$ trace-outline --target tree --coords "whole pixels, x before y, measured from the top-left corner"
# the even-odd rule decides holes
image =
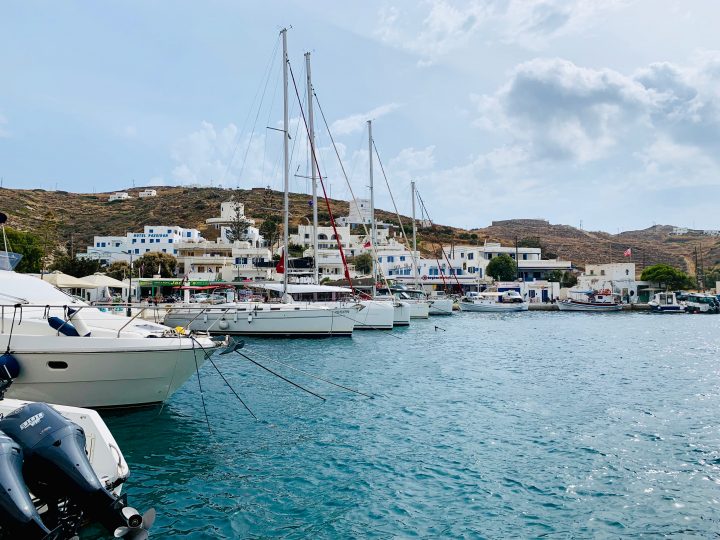
[[[516,279],[517,273],[517,266],[514,260],[507,254],[504,253],[492,258],[492,259],[488,264],[486,270],[486,274],[498,281],[511,281]]]
[[[304,252],[304,247],[301,245],[296,244],[292,243],[289,243],[288,248],[289,255],[292,257],[302,257]]]
[[[373,259],[371,253],[363,253],[356,256],[352,261],[355,267],[356,271],[362,274],[366,275],[372,273]]]
[[[21,231],[6,227],[5,232],[7,239],[7,245],[2,245],[5,251],[17,253],[23,256],[15,271],[25,273],[37,273],[41,272],[43,254],[44,252],[41,238],[31,233]]]
[[[693,280],[684,272],[666,264],[661,263],[645,268],[641,275],[641,280],[656,283],[669,289],[688,289],[694,286]]]
[[[565,288],[570,288],[576,285],[578,282],[577,276],[571,272],[567,271],[563,274],[562,282],[561,280],[561,286]]]
[[[272,249],[279,237],[279,218],[272,216],[274,217],[268,217],[261,225],[259,231],[268,245]]]
[[[108,266],[105,272],[108,276],[121,281],[129,277],[130,275],[130,266],[128,262],[124,261],[116,261]]]
[[[547,273],[546,279],[550,282],[556,282],[561,283],[563,279],[564,274],[562,270],[554,270],[552,271]]]
[[[169,254],[160,252],[148,252],[137,259],[133,261],[134,269],[139,273],[139,277],[151,277],[157,274],[159,267],[161,277],[174,277],[177,264],[175,257]]]
[[[66,254],[55,257],[55,260],[49,269],[52,271],[56,270],[75,277],[82,277],[87,276],[99,271],[101,267],[100,261],[93,259],[84,259],[74,258]]]
[[[226,238],[229,242],[242,241],[247,240],[247,232],[250,225],[250,221],[244,217],[243,209],[242,205],[233,198],[230,202],[234,202],[234,211],[232,219],[226,232]]]

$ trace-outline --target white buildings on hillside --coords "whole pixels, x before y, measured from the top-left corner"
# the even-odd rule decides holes
[[[148,252],[162,252],[177,256],[179,245],[184,242],[197,242],[203,240],[198,229],[187,229],[177,226],[150,225],[144,227],[143,232],[139,233],[128,232],[125,236],[95,236],[93,245],[88,247],[86,253],[78,254],[78,258],[87,258],[96,259],[108,264],[118,261],[125,261],[129,262],[131,257],[136,258]]]
[[[178,275],[188,275],[190,280],[227,281],[235,281],[265,279],[270,279],[274,270],[271,250],[254,224],[254,220],[247,218],[244,213],[244,204],[234,201],[221,202],[220,216],[207,219],[206,223],[215,227],[219,232],[219,236],[214,242],[204,240],[194,243],[185,243],[178,247]],[[233,230],[245,229],[241,238],[235,240]]]
[[[518,269],[518,277],[525,282],[543,281],[550,271],[568,271],[572,269],[572,262],[557,259],[543,260],[540,248],[535,248],[502,246],[498,243],[488,243],[478,246],[444,246],[437,259],[422,259],[418,260],[419,281],[425,286],[436,288],[446,285],[460,285],[464,288],[469,288],[481,282],[486,283],[492,280],[486,276],[486,267],[493,258],[501,254],[507,254],[513,259],[517,259]],[[385,257],[381,257],[381,264],[387,276],[402,282],[411,283],[415,281],[412,269],[412,259],[408,250],[403,253],[389,254]]]
[[[638,301],[638,283],[635,277],[636,268],[634,263],[611,263],[607,264],[587,264],[584,272],[578,278],[578,282],[574,289],[583,290],[594,290],[611,289],[613,293],[620,295],[623,301],[634,303]]]
[[[145,198],[156,197],[158,192],[154,189],[146,189],[139,192],[138,195],[139,198]]]
[[[129,194],[128,192],[118,192],[111,194],[108,199],[108,202],[113,202],[113,201],[130,199],[132,198]]]
[[[337,218],[337,224],[341,226],[363,225],[361,224],[369,225],[371,216],[370,199],[353,199],[349,204],[349,215]]]

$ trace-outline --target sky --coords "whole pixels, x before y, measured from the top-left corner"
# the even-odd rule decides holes
[[[487,226],[495,219],[534,218],[613,233],[661,224],[720,229],[720,32],[720,3],[713,0],[470,0],[464,2],[371,0],[360,2],[125,0],[104,2],[9,0],[0,4],[0,175],[4,187],[55,189],[79,192],[107,192],[135,186],[196,184],[231,187],[282,187],[282,93],[280,29],[288,26],[289,59],[302,102],[306,97],[304,53],[310,52],[313,86],[328,129],[316,103],[315,116],[318,161],[330,197],[369,196],[367,119],[373,120],[376,207],[393,210],[386,179],[401,214],[411,212],[410,180],[414,180],[433,222],[467,228]],[[291,191],[309,193],[309,144],[292,80],[290,85]]]

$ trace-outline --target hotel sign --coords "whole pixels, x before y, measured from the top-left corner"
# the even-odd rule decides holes
[[[169,236],[167,233],[147,233],[149,234],[141,233],[133,233],[133,237],[136,238],[144,237],[159,238],[165,238]]]

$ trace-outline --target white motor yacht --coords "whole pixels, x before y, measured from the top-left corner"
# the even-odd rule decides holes
[[[461,311],[474,312],[514,312],[527,311],[529,308],[529,303],[516,291],[505,291],[503,292],[471,292],[466,294],[459,302]]]
[[[40,279],[7,270],[0,270],[0,348],[16,359],[20,370],[6,396],[13,398],[84,407],[123,407],[152,404],[165,401],[204,363],[207,354],[212,354],[220,344],[204,336],[187,336],[165,326],[139,319],[102,311],[66,294]]]
[[[653,298],[648,303],[651,311],[658,313],[685,313],[686,309],[686,306],[682,304],[677,300],[677,295],[673,292],[663,292],[654,294]]]

